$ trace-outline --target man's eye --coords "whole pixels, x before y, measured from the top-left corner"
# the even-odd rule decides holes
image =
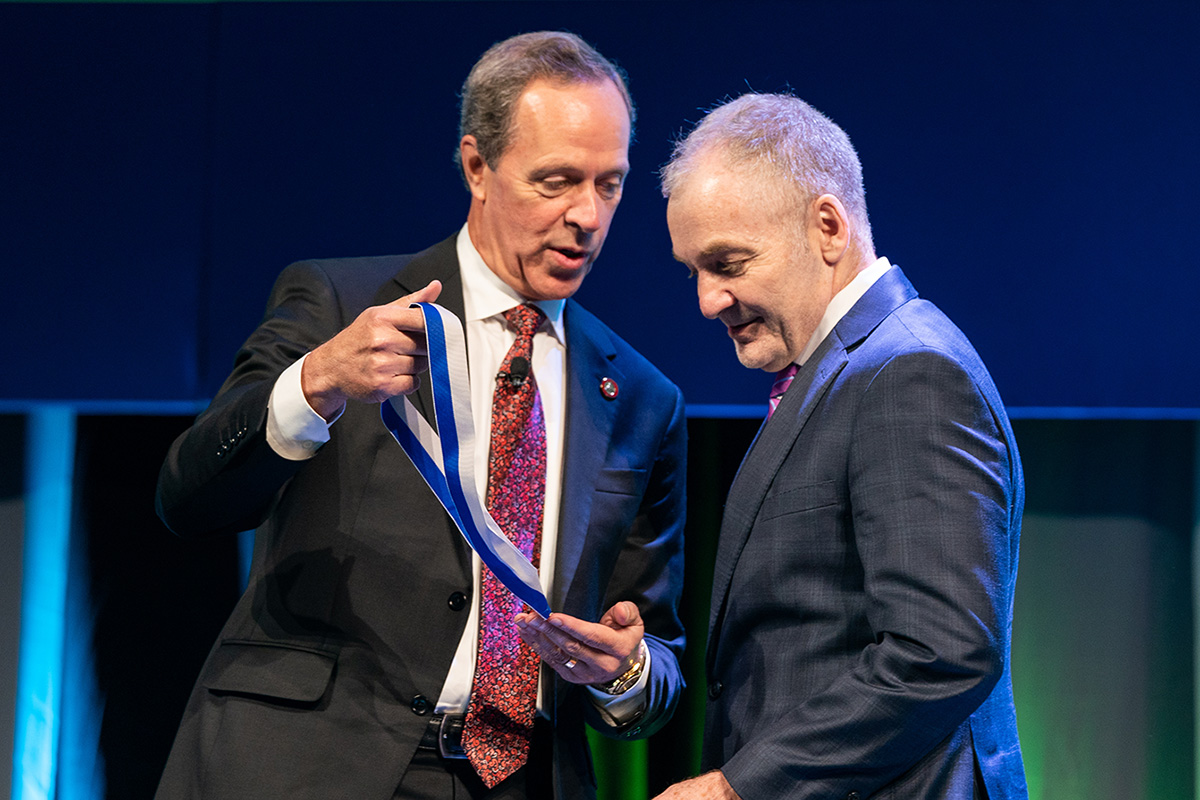
[[[598,191],[601,196],[607,199],[611,199],[615,197],[620,193],[622,186],[620,181],[606,181],[598,184]]]
[[[565,191],[569,188],[570,184],[566,179],[543,179],[540,183],[543,191],[548,194],[559,194]]]

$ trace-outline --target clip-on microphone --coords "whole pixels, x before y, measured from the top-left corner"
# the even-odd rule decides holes
[[[498,373],[497,378],[507,380],[511,388],[516,389],[520,389],[527,379],[530,371],[530,365],[527,358],[520,356],[515,356],[510,363],[508,373],[502,371]]]

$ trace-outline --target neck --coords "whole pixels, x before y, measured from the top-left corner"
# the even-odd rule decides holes
[[[856,276],[876,261],[877,258],[869,242],[865,248],[861,248],[856,242],[852,242],[847,248],[842,257],[834,267],[833,289],[831,297],[851,283]]]

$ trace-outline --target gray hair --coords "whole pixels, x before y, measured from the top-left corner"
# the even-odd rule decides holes
[[[670,160],[660,171],[662,193],[668,199],[695,168],[701,155],[710,152],[722,154],[728,164],[749,167],[765,179],[775,178],[790,182],[804,208],[816,197],[828,193],[838,197],[861,229],[858,234],[861,243],[869,246],[871,239],[860,160],[848,137],[842,129],[806,102],[791,95],[749,93],[715,108],[684,138],[676,143]]]
[[[510,144],[517,101],[530,83],[538,79],[567,84],[612,81],[622,95],[629,113],[632,134],[635,111],[623,71],[576,35],[564,32],[546,31],[517,35],[495,44],[486,51],[473,67],[462,87],[459,132],[459,142],[465,134],[474,136],[479,153],[490,168],[495,169],[498,161]],[[461,166],[461,154],[455,149],[455,161]]]

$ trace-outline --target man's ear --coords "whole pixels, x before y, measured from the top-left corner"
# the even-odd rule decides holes
[[[478,149],[475,137],[471,135],[465,135],[460,142],[460,158],[465,180],[473,196],[477,200],[482,201],[486,199],[486,174],[488,170],[487,164]]]
[[[830,265],[837,264],[845,256],[851,240],[851,220],[843,203],[833,194],[823,194],[813,201],[810,219],[810,234],[815,251]]]

